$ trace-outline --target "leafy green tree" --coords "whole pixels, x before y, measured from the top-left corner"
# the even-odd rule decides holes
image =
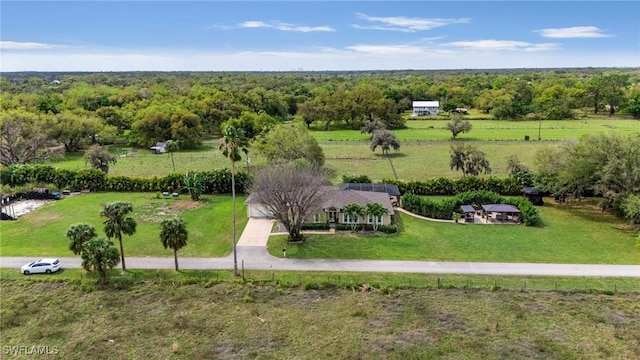
[[[81,254],[84,244],[91,239],[97,236],[96,231],[94,227],[88,224],[84,223],[72,224],[68,230],[67,229],[66,236],[71,240],[69,248],[74,254],[79,255]]]
[[[88,116],[85,114],[81,115],[73,113],[69,111],[63,111],[53,117],[53,121],[49,123],[50,136],[63,144],[66,152],[74,152],[93,142],[98,139],[98,134],[103,131],[105,127],[102,123],[100,119]],[[115,129],[106,129],[110,133],[115,133]]]
[[[185,189],[189,192],[192,201],[199,201],[201,196],[205,189],[205,178],[204,174],[200,172],[191,171],[184,175],[183,180],[184,185]]]
[[[463,173],[463,177],[470,175],[477,176],[484,172],[486,174],[490,174],[491,170],[490,165],[484,153],[473,146],[469,146],[462,144],[456,144],[451,146],[450,157],[450,166],[451,170],[462,171]]]
[[[398,178],[390,156],[388,151],[392,148],[397,152],[400,148],[400,143],[392,132],[388,130],[378,130],[373,132],[372,141],[370,147],[371,151],[375,151],[377,147],[381,147],[383,155],[386,155],[391,167],[395,179],[397,180]]]
[[[112,241],[108,239],[95,237],[89,240],[84,244],[81,254],[82,262],[82,267],[87,271],[97,271],[99,275],[101,284],[106,284],[108,280],[107,275],[107,270],[116,266],[119,261],[119,254]]]
[[[122,233],[131,236],[136,232],[137,224],[135,220],[132,217],[128,216],[133,210],[132,204],[127,202],[112,202],[103,205],[100,215],[107,219],[103,222],[105,234],[110,238],[116,237],[119,241],[121,261],[122,261],[122,270],[126,272],[126,269],[122,239]]]
[[[225,126],[222,132],[223,136],[220,140],[220,149],[223,155],[231,161],[231,167],[232,183],[231,187],[232,193],[232,237],[234,261],[234,275],[239,276],[240,274],[238,270],[236,247],[236,222],[235,189],[235,162],[242,160],[242,152],[247,156],[249,143],[242,129],[237,129],[232,126]]]
[[[353,231],[355,231],[357,227],[358,220],[360,217],[365,215],[365,208],[364,208],[360,205],[356,203],[352,203],[354,204],[349,204],[345,206],[344,211],[344,215],[349,217],[351,220],[351,227]]]
[[[385,207],[378,203],[368,203],[364,210],[366,215],[372,217],[373,230],[376,232],[380,224],[377,219],[389,212]]]
[[[170,248],[174,251],[174,256],[175,270],[179,271],[177,254],[178,250],[187,245],[188,232],[186,228],[185,220],[175,217],[173,218],[164,219],[161,223],[160,239],[165,249]]]
[[[325,158],[323,151],[314,137],[309,134],[302,124],[297,123],[291,124],[280,124],[275,126],[258,141],[254,144],[258,151],[266,157],[271,164],[294,161],[298,159],[305,159],[315,166],[323,166]]]
[[[625,110],[628,113],[635,119],[640,119],[640,89],[639,89],[634,92],[631,95],[628,100]]]
[[[230,125],[238,129],[242,129],[245,133],[245,134],[249,139],[253,139],[269,131],[274,126],[280,122],[275,118],[263,111],[259,113],[245,111],[237,118],[231,118],[223,123],[222,127]]]
[[[175,168],[174,153],[175,152],[179,150],[179,146],[177,141],[171,140],[167,140],[165,143],[165,151],[169,153],[171,157],[173,169],[174,174],[176,170]]]
[[[89,164],[93,168],[100,170],[106,173],[109,173],[110,164],[117,164],[117,156],[113,155],[108,152],[107,148],[99,145],[94,145],[88,149],[84,156],[85,164]]]
[[[57,154],[60,153],[59,149],[47,147],[47,142],[50,138],[44,122],[38,115],[22,110],[12,110],[6,112],[4,111],[0,112],[0,164],[7,166],[15,164],[21,164],[48,159]]]
[[[457,114],[453,114],[451,120],[446,125],[447,130],[451,131],[452,135],[452,139],[456,139],[457,136],[461,133],[465,133],[469,132],[472,128],[472,126],[468,120],[463,119],[461,115]]]
[[[621,207],[624,213],[625,217],[629,219],[632,223],[636,224],[640,224],[640,195],[631,195],[622,200]]]
[[[144,146],[151,146],[167,139],[171,139],[180,142],[181,146],[187,148],[198,144],[202,141],[203,130],[199,116],[179,106],[171,104],[154,104],[140,111],[132,127],[137,138],[138,143]]]
[[[544,89],[540,95],[534,99],[534,103],[537,110],[545,119],[553,120],[568,119],[574,118],[575,116],[572,110],[572,103],[574,100],[570,90],[564,85],[560,84],[556,84]]]
[[[620,105],[624,99],[624,88],[628,86],[629,82],[629,76],[625,74],[613,73],[601,76],[600,82],[602,95],[606,99],[609,110],[609,116],[613,116],[617,109],[618,105]]]

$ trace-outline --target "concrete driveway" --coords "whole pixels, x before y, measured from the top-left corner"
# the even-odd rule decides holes
[[[273,227],[274,220],[268,219],[250,218],[247,223],[237,243],[237,246],[255,246],[266,247],[268,239]]]

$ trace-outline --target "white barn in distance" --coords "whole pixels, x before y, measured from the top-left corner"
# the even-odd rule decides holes
[[[440,110],[439,109],[439,101],[413,101],[412,105],[413,109],[412,116],[434,116],[438,114]]]

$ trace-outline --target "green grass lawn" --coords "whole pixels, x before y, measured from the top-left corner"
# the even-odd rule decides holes
[[[56,358],[67,359],[386,359],[546,358],[555,359],[631,359],[640,356],[640,316],[637,293],[611,294],[577,292],[501,291],[457,289],[397,289],[390,292],[343,289],[306,290],[302,287],[293,287],[227,282],[219,284],[203,282],[186,285],[179,282],[140,281],[102,290],[81,284],[64,282],[40,282],[23,280],[1,280],[2,301],[0,331],[0,344],[11,346],[48,346],[59,350]]]
[[[640,120],[629,120],[600,118],[600,119],[553,120],[533,121],[517,120],[513,121],[501,120],[470,120],[473,129],[468,133],[457,135],[460,140],[478,140],[482,141],[495,140],[524,140],[525,135],[529,135],[532,141],[538,139],[538,132],[540,127],[540,136],[542,140],[554,140],[577,139],[586,134],[615,132],[620,133],[630,133],[640,131]],[[449,120],[407,120],[406,124],[407,128],[393,131],[400,141],[450,140],[452,133],[444,128]],[[313,127],[312,135],[321,143],[328,141],[368,141],[369,134],[361,134],[359,130],[337,130],[325,131],[320,127]]]
[[[640,250],[636,245],[636,233],[623,229],[624,225],[611,216],[603,217],[595,214],[595,209],[587,210],[582,206],[561,206],[549,204],[539,208],[544,225],[540,227],[530,227],[511,225],[461,224],[430,222],[402,214],[398,215],[404,230],[395,235],[356,235],[348,232],[335,235],[309,235],[305,243],[300,245],[286,244],[286,236],[272,236],[267,246],[273,256],[282,256],[281,248],[287,246],[287,257],[300,258],[379,259],[398,260],[476,261],[483,262],[583,263],[604,264],[640,264]]]
[[[232,246],[231,196],[204,196],[200,203],[194,203],[186,196],[182,195],[180,199],[157,199],[154,193],[91,193],[67,197],[44,206],[11,222],[3,221],[1,225],[0,256],[73,256],[72,252],[68,249],[69,240],[65,236],[67,229],[73,224],[83,222],[94,225],[100,236],[104,236],[103,219],[99,215],[101,204],[114,201],[127,201],[132,203],[134,208],[133,218],[138,222],[137,232],[132,236],[123,236],[125,256],[173,256],[172,250],[164,249],[159,238],[160,220],[172,215],[180,215],[187,222],[188,238],[187,246],[179,251],[179,256],[200,257],[218,257],[230,254]],[[240,195],[237,199],[237,236],[239,237],[247,221],[245,206],[241,203],[246,198]]]

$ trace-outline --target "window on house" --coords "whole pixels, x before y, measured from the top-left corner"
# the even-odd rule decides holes
[[[316,213],[315,215],[314,213],[314,223],[319,223],[320,221],[320,215]]]
[[[373,217],[370,215],[368,215],[367,220],[369,224],[372,224],[373,222]]]
[[[382,222],[382,216],[378,216],[377,221],[378,224],[381,224]]]

